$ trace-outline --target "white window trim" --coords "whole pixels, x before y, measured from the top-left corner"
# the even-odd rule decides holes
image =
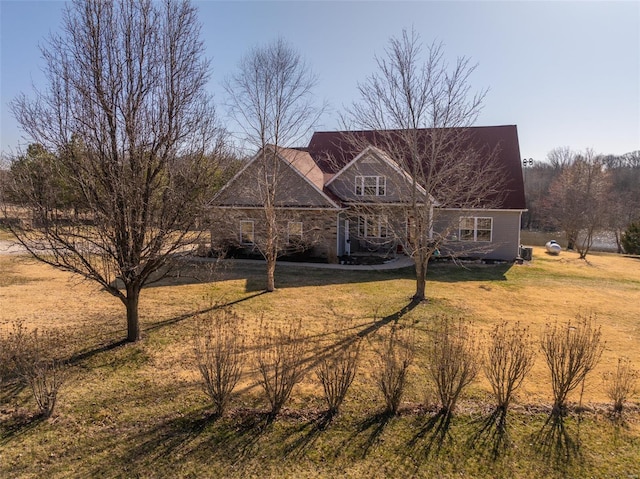
[[[386,196],[386,176],[380,176],[370,175],[368,176],[360,175],[355,177],[355,185],[354,192],[356,196]],[[375,194],[369,193],[365,194],[365,183],[367,178],[375,178]]]
[[[302,241],[303,235],[303,222],[301,221],[289,221],[287,225],[287,243],[291,243],[292,234],[291,233],[291,226],[294,224],[299,225],[300,229],[300,232],[293,235],[293,237],[297,240]]]
[[[459,224],[458,237],[460,241],[473,242],[492,242],[493,238],[493,217],[478,217],[467,216],[463,217],[460,217]],[[489,220],[490,224],[490,229],[482,229],[479,231],[489,231],[489,240],[482,239],[478,240],[478,220]],[[473,219],[473,238],[464,239],[462,231],[465,230],[467,231],[472,229],[470,228],[462,228],[462,221],[469,219]]]
[[[255,243],[255,238],[254,221],[252,220],[241,220],[240,223],[240,228],[239,232],[240,238],[240,244],[245,245],[254,245]],[[250,234],[252,238],[252,241],[246,242],[248,241],[244,241],[243,226],[243,225],[247,225],[245,224],[250,224],[251,226],[251,232]]]
[[[388,235],[388,218],[384,215],[360,215],[358,218],[358,234],[364,238],[386,238]]]

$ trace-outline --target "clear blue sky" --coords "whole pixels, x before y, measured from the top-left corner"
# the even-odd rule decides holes
[[[640,2],[519,2],[395,2],[331,2],[327,1],[249,2],[197,1],[208,55],[212,58],[213,74],[210,86],[219,105],[225,99],[220,82],[233,72],[242,55],[251,48],[281,36],[295,46],[319,76],[318,97],[327,100],[333,108],[322,119],[319,129],[330,130],[338,127],[338,111],[358,97],[356,86],[375,70],[374,55],[383,53],[390,37],[400,35],[403,28],[415,28],[426,44],[441,40],[451,61],[464,54],[480,65],[471,80],[474,88],[489,88],[484,109],[476,125],[517,124],[522,157],[543,160],[549,150],[560,145],[579,150],[591,148],[601,153],[620,154],[640,149]],[[50,32],[59,28],[63,3],[56,1],[0,1],[1,29],[1,129],[0,150],[5,153],[15,152],[26,143],[6,104],[20,92],[31,93],[33,84],[44,87],[39,46]]]

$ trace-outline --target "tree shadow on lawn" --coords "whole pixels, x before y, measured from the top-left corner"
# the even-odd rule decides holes
[[[208,412],[204,408],[186,415],[170,419],[127,439],[129,443],[135,445],[123,460],[124,464],[138,464],[144,471],[151,464],[157,465],[160,471],[164,465],[174,464],[178,460],[186,460],[190,459],[205,463],[214,456],[228,463],[237,463],[248,457],[253,457],[256,453],[255,446],[260,438],[270,430],[272,424],[266,412],[253,409],[239,409],[230,411],[222,417]]]
[[[4,405],[7,404],[14,399],[17,398],[20,393],[25,390],[26,386],[23,381],[21,381],[16,377],[10,378],[12,379],[5,378],[4,383],[0,389],[0,405]]]
[[[44,414],[27,411],[19,410],[11,412],[5,416],[5,414],[0,414],[0,445],[7,443],[19,436],[28,432],[34,429],[40,424],[47,420]]]
[[[569,468],[573,465],[575,461],[581,459],[580,445],[579,436],[575,436],[567,427],[563,413],[554,413],[552,412],[547,419],[538,433],[534,435],[533,440],[535,450],[552,466],[561,471]]]
[[[468,438],[467,445],[470,449],[475,450],[488,451],[492,459],[495,461],[506,451],[510,444],[508,424],[508,410],[501,407],[496,407],[489,415],[474,421],[472,424],[478,428],[474,434]]]
[[[147,288],[204,283],[222,281],[245,280],[245,291],[249,293],[266,290],[266,263],[262,260],[239,260],[229,259],[221,262],[197,261],[186,260],[174,272],[145,286]],[[331,285],[367,282],[406,277],[410,278],[415,276],[415,271],[413,267],[409,267],[387,270],[354,270],[317,267],[308,264],[302,265],[295,263],[278,261],[275,272],[276,288],[288,288]]]
[[[415,280],[415,270],[412,266],[393,270],[339,270],[287,265],[286,267],[276,269],[276,288],[290,288],[335,285],[357,283],[371,283],[396,279]],[[440,282],[499,281],[506,281],[506,275],[513,265],[512,263],[488,265],[473,265],[443,264],[435,263],[428,266],[427,281]],[[234,273],[239,276],[234,279],[246,279],[245,292],[251,292],[265,289],[265,276],[264,265],[260,268],[253,266],[250,270],[246,265],[242,265],[240,269]]]
[[[443,410],[439,410],[424,423],[420,426],[418,431],[409,442],[408,446],[419,454],[425,461],[433,454],[437,455],[448,440],[452,440],[450,430],[453,417],[453,413]]]
[[[361,270],[357,271],[324,269],[309,267],[286,266],[288,267],[277,268],[275,273],[276,289],[288,289],[304,287],[339,285],[362,283],[373,283],[393,279],[412,278],[413,269],[408,269],[381,271]],[[245,274],[241,279],[246,279],[245,292],[251,292],[264,290],[266,286],[266,275],[264,267],[249,270],[243,266],[242,270]]]
[[[344,337],[333,343],[329,344],[323,344],[320,337],[316,337],[315,348],[307,350],[307,355],[303,362],[303,369],[306,375],[312,373],[322,360],[335,352],[336,348],[348,348],[353,342],[372,334],[391,322],[397,321],[417,306],[421,302],[412,300],[397,312],[374,321],[359,331],[355,327],[353,335]],[[283,454],[287,456],[292,455],[297,458],[306,451],[314,444],[323,431],[325,431],[334,418],[327,411],[311,414],[311,418],[287,433],[285,437],[277,444],[283,447]],[[255,410],[252,418],[250,414],[238,428],[239,433],[231,439],[239,442],[226,449],[237,452],[237,459],[241,458],[247,454],[263,432],[268,430],[276,418],[270,417],[268,413],[262,414],[255,420]],[[370,430],[368,439],[358,446],[364,456],[383,431],[391,417],[384,413],[379,413],[360,424],[354,438]],[[259,386],[258,382],[247,385],[236,393],[241,395],[245,394]],[[309,342],[307,337],[300,340]],[[345,444],[352,444],[351,439]]]
[[[289,435],[293,440],[289,442],[284,440],[284,456],[301,457],[317,440],[323,432],[325,432],[335,417],[329,411],[325,411],[315,414],[312,418],[290,432]]]
[[[411,300],[408,304],[396,312],[368,323],[352,328],[354,335],[345,335],[338,340],[329,344],[323,341],[324,337],[331,333],[322,334],[311,337],[302,337],[298,341],[304,341],[307,345],[305,358],[301,361],[304,374],[310,374],[317,368],[321,361],[335,353],[336,349],[345,349],[351,346],[354,342],[373,334],[383,327],[392,322],[396,322],[419,305],[420,301]],[[237,392],[243,394],[258,387],[258,383],[254,383],[246,386]],[[246,352],[250,353],[256,349],[248,348]],[[359,327],[363,328],[358,330]]]
[[[169,326],[174,325],[183,321],[189,319],[217,310],[219,310],[244,302],[260,296],[267,293],[265,291],[261,291],[239,299],[222,304],[216,304],[210,307],[177,316],[176,317],[156,322],[149,326],[143,329],[146,332],[154,331]]]
[[[387,411],[381,411],[359,422],[356,426],[356,430],[346,439],[342,442],[335,452],[335,458],[342,454],[351,454],[356,457],[366,458],[372,447],[378,443],[380,437],[387,426],[396,415]]]
[[[315,267],[311,264],[300,265],[290,262],[277,262],[275,275],[276,287],[280,289],[360,283],[366,283],[398,279],[415,279],[415,270],[413,266],[384,270],[380,269],[356,270]],[[186,261],[175,273],[144,287],[149,288],[180,284],[200,284],[218,281],[245,280],[245,292],[250,293],[266,290],[266,266],[263,260],[231,260],[213,263],[205,261]],[[504,281],[513,263],[483,264],[462,264],[451,262],[435,262],[429,264],[427,280],[438,282],[483,281]]]
[[[263,291],[240,299],[223,304],[219,304],[206,308],[187,313],[171,318],[155,322],[142,329],[146,333],[154,331],[177,324],[181,322],[201,315],[247,301],[266,293]],[[125,339],[121,339],[96,346],[80,351],[72,355],[65,360],[66,364],[73,366],[100,354],[112,351],[122,346],[132,344]]]
[[[506,276],[515,263],[482,264],[462,265],[452,263],[434,263],[429,265],[427,276],[428,281],[451,283],[459,282],[480,281],[507,281]]]
[[[136,446],[132,448],[125,458],[124,463],[132,463],[142,459],[146,461],[156,461],[164,457],[168,458],[183,450],[188,449],[189,445],[198,438],[207,427],[217,421],[218,417],[203,410],[199,410],[184,416],[176,417],[159,423],[150,429],[145,429],[137,435],[128,438],[129,443]]]
[[[378,330],[392,322],[397,323],[400,319],[418,306],[421,302],[412,299],[409,303],[398,311],[389,315],[373,321],[354,335],[350,337],[346,337],[335,343],[318,348],[310,352],[311,354],[304,363],[305,374],[311,372],[324,359],[335,352],[336,349],[341,348],[346,349],[354,342],[360,339],[365,338],[377,332]]]

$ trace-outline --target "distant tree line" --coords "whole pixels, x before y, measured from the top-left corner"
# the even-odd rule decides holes
[[[543,231],[562,230],[566,235],[568,248],[578,250],[583,258],[588,253],[593,241],[593,234],[598,231],[609,231],[614,234],[619,252],[633,252],[630,233],[640,220],[640,150],[620,155],[601,155],[590,150],[576,152],[567,147],[559,147],[548,153],[546,160],[524,165],[525,192],[528,210],[523,216],[523,228]]]

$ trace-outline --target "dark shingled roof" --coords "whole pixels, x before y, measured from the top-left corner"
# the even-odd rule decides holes
[[[505,175],[504,192],[501,208],[526,210],[523,178],[517,131],[515,124],[506,126],[472,127],[463,129],[470,144],[476,149],[484,149],[497,152],[496,159]],[[312,137],[309,145],[306,149],[326,177],[330,177],[360,153],[362,148],[354,146],[353,142],[349,142],[348,135],[355,136],[361,140],[384,150],[384,138],[388,138],[388,132],[370,131],[347,132],[342,130],[332,132],[316,132]],[[425,133],[425,138],[429,137],[429,129],[418,130]]]

